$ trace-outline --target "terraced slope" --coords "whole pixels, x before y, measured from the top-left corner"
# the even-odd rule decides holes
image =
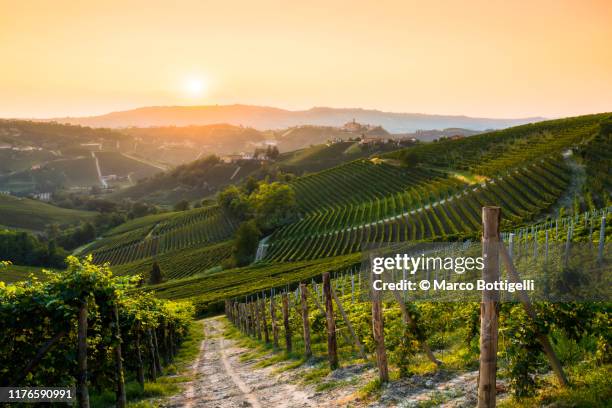
[[[235,222],[229,219],[217,206],[200,209],[196,209],[184,212],[164,214],[148,217],[144,220],[138,220],[130,225],[120,226],[103,239],[95,242],[88,250],[93,256],[96,263],[108,262],[112,265],[120,265],[170,252],[197,246],[201,247],[225,241],[232,236],[237,226]]]
[[[342,255],[360,251],[364,245],[398,241],[446,239],[450,237],[464,237],[476,234],[480,228],[480,208],[485,205],[500,205],[503,209],[505,225],[519,224],[527,221],[550,207],[563,192],[569,181],[568,171],[561,158],[544,160],[514,170],[482,184],[469,186],[436,201],[418,200],[419,194],[414,189],[406,194],[412,194],[414,207],[395,206],[396,214],[380,211],[380,202],[362,206],[361,214],[378,214],[379,218],[374,222],[370,216],[357,219],[359,212],[350,207],[329,210],[317,216],[306,217],[299,222],[283,229],[273,235],[265,256],[266,261],[283,262]],[[401,199],[407,195],[394,195],[392,200]]]
[[[571,146],[575,147],[587,141],[599,132],[601,123],[612,116],[609,112],[604,114],[588,115],[529,124],[492,132],[485,133],[457,140],[447,140],[435,143],[422,144],[412,148],[388,154],[387,157],[402,160],[407,166],[415,166],[440,167],[466,171],[491,177],[499,173],[503,173],[510,167],[521,165],[561,151]]]
[[[480,227],[480,208],[484,205],[500,205],[504,211],[504,223],[506,227],[532,221],[548,210],[564,193],[572,176],[562,156],[563,151],[586,143],[599,133],[600,125],[610,114],[598,114],[537,123],[460,139],[422,144],[383,156],[387,161],[356,161],[296,180],[293,184],[303,213],[299,221],[275,232],[266,242],[265,261],[282,262],[335,256],[356,252],[364,245],[393,241],[442,239],[475,236]]]
[[[373,200],[420,185],[446,176],[440,171],[421,169],[410,169],[403,167],[389,164],[379,160],[364,160],[355,161],[314,174],[299,178],[293,184],[300,207],[303,211],[307,212],[322,208],[347,204],[357,204],[367,200]]]
[[[217,266],[231,255],[232,247],[232,241],[227,241],[220,243],[202,247],[198,245],[193,247],[167,252],[155,257],[142,258],[133,262],[118,265],[112,269],[114,272],[121,275],[129,275],[140,274],[147,279],[151,270],[153,262],[157,261],[160,268],[166,279],[178,279],[190,277],[194,275],[199,274]]]

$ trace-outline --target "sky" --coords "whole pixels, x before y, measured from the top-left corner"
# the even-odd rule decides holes
[[[388,111],[510,118],[532,116],[558,117],[612,110],[612,0],[542,1],[436,1],[260,1],[256,0],[180,1],[25,1],[0,0],[0,117],[39,117],[82,116],[153,105],[202,105],[239,103],[272,106],[295,110],[318,106],[371,108]]]

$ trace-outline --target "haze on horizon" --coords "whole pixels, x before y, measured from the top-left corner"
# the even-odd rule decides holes
[[[121,1],[85,2],[63,0],[15,2],[0,0],[0,48],[4,57],[0,67],[0,117],[56,117],[93,115],[145,106],[235,104],[265,105],[294,110],[316,106],[372,108],[385,111],[509,118],[535,116],[556,117],[612,110],[612,3],[605,0],[514,1],[384,1],[368,4],[345,1],[315,1],[297,4],[257,1],[206,2],[191,0],[172,2]]]

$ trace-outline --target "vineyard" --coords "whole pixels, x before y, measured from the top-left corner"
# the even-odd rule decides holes
[[[364,204],[320,212],[278,231],[273,235],[265,256],[266,261],[290,261],[340,255],[360,251],[362,247],[377,243],[458,238],[476,235],[479,229],[478,215],[480,206],[497,204],[502,207],[507,218],[507,225],[518,224],[529,221],[536,215],[548,209],[562,194],[569,181],[568,172],[562,160],[558,158],[542,160],[474,186],[459,188],[457,183],[434,182],[429,186],[419,189],[414,188],[400,194],[393,195],[383,200],[370,201]]]
[[[231,255],[232,247],[232,242],[223,242],[221,243],[203,247],[198,246],[169,252],[160,255],[154,258],[150,257],[113,267],[113,271],[119,275],[126,275],[139,274],[143,276],[147,276],[151,270],[154,260],[157,262],[162,271],[165,271],[165,278],[170,279],[180,279],[203,273],[219,265]]]
[[[89,387],[96,392],[110,386],[116,389],[116,405],[126,407],[126,380],[137,382],[143,390],[147,381],[154,381],[172,361],[188,331],[194,308],[190,304],[159,300],[133,290],[136,278],[116,278],[107,267],[97,267],[87,260],[81,261],[71,257],[67,271],[48,272],[44,282],[36,280],[7,285],[0,281],[0,320],[2,324],[0,354],[0,381],[2,385],[74,387],[76,383],[76,399],[81,407],[89,407]]]
[[[87,250],[93,255],[94,263],[103,263],[108,262],[112,265],[121,265],[179,250],[200,246],[205,246],[218,243],[230,238],[235,230],[237,225],[217,207],[200,208],[172,215],[154,216],[147,217],[146,222],[138,221],[129,227],[120,227],[101,240],[94,242]]]
[[[221,204],[184,211],[161,213],[132,220],[112,229],[81,250],[90,257],[80,261],[71,256],[67,271],[37,272],[31,281],[21,280],[30,269],[4,267],[10,285],[0,281],[0,323],[0,379],[1,384],[38,385],[49,383],[70,386],[76,384],[80,405],[86,406],[87,392],[115,388],[117,406],[124,406],[126,381],[141,386],[169,370],[194,316],[214,315],[224,310],[235,329],[250,337],[257,348],[287,352],[269,358],[296,358],[323,387],[335,387],[326,375],[339,367],[361,367],[376,373],[376,380],[367,386],[366,398],[377,398],[390,391],[380,384],[407,379],[473,377],[480,368],[480,381],[471,381],[476,388],[488,383],[487,391],[473,389],[464,395],[428,394],[425,400],[433,406],[462,397],[468,405],[477,403],[469,398],[491,394],[497,383],[504,398],[518,398],[538,406],[542,395],[552,395],[572,406],[581,397],[588,406],[598,406],[598,398],[610,399],[610,248],[606,242],[612,234],[609,194],[609,134],[604,120],[610,115],[592,115],[521,126],[458,139],[418,144],[398,151],[352,161],[298,178],[286,177],[297,201],[297,214],[270,228],[259,244],[255,262],[243,267],[228,267],[236,251],[242,214],[234,214]],[[371,291],[370,251],[402,249],[427,252],[442,257],[485,253],[484,238],[501,243],[497,273],[513,282],[532,278],[539,286],[527,296],[522,292],[490,302],[480,290],[463,297],[424,291],[419,293]],[[445,277],[450,284],[465,283],[470,276],[428,270],[427,279]],[[492,234],[486,230],[483,213],[495,207],[502,215]],[[159,284],[146,284],[155,264],[164,274]],[[406,277],[406,271],[397,270],[381,279],[391,283]],[[482,338],[495,338],[495,349],[483,345]],[[85,219],[96,214],[78,212]],[[483,337],[483,329],[495,334]],[[493,369],[486,362],[495,360]]]
[[[365,361],[377,367],[378,376],[373,389],[392,379],[426,376],[433,379],[467,375],[480,365],[481,383],[485,372],[482,363],[484,348],[478,346],[478,334],[481,330],[479,292],[473,300],[420,301],[411,293],[371,291],[370,271],[365,266],[330,272],[286,286],[273,285],[271,289],[228,299],[225,308],[227,317],[242,333],[255,339],[253,346],[262,348],[267,345],[307,361],[313,357],[327,362],[317,364],[310,375],[318,375],[319,382],[331,381],[326,374],[340,366],[359,367]],[[576,302],[554,303],[548,290],[569,292],[562,286],[555,286],[575,267],[562,261],[571,252],[576,257],[580,248],[587,248],[586,257],[580,257],[581,277],[592,290],[604,290],[604,299],[609,299],[611,271],[609,264],[610,247],[604,243],[612,234],[608,208],[578,215],[545,221],[500,234],[500,238],[508,248],[508,255],[499,255],[505,268],[500,273],[514,282],[533,275],[536,264],[549,274],[550,288],[540,284],[532,296],[541,298],[533,304],[524,294],[518,294],[519,300],[499,303],[499,343],[495,332],[497,370],[492,372],[494,385],[497,376],[498,385],[530,404],[537,405],[536,395],[544,388],[549,393],[575,386],[573,398],[559,391],[568,405],[598,406],[612,398],[608,374],[612,357],[610,352],[609,307],[608,302]],[[476,404],[475,396],[438,392],[434,389],[423,397],[422,403],[461,401],[469,405]],[[441,247],[440,257],[451,253],[449,245]],[[591,371],[588,380],[580,376],[583,370]],[[387,275],[381,279],[396,282],[394,277]],[[409,403],[408,394],[405,399],[388,401]],[[440,277],[445,272],[429,271]],[[329,382],[330,387],[343,386]]]

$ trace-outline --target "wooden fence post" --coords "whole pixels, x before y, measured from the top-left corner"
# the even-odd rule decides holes
[[[282,306],[283,320],[285,333],[285,337],[286,349],[287,353],[292,353],[292,343],[291,330],[289,322],[288,294],[283,292],[282,297]]]
[[[125,381],[123,369],[122,352],[121,344],[122,344],[118,307],[115,301],[113,306],[113,310],[115,325],[115,340],[116,344],[114,348],[115,360],[116,404],[117,408],[125,408],[127,404],[125,386]]]
[[[77,386],[77,397],[80,408],[90,408],[89,397],[87,382],[87,341],[88,319],[87,301],[82,301],[79,311],[78,320],[78,340],[77,355],[78,363]]]
[[[371,288],[372,298],[372,319],[373,335],[376,345],[376,352],[377,364],[379,372],[379,377],[382,383],[388,382],[389,378],[387,359],[384,341],[384,328],[382,304],[380,291]],[[375,277],[373,271],[371,275],[373,283]]]
[[[301,303],[301,307],[303,326],[304,339],[305,349],[305,357],[309,359],[312,355],[311,342],[310,333],[309,314],[307,300],[307,289],[306,284],[302,283],[300,285]]]
[[[243,334],[247,335],[249,334],[248,329],[248,315],[246,305],[246,299],[245,302],[240,304],[241,320],[242,326],[242,330]]]
[[[251,300],[248,305],[250,318],[250,332],[252,337],[256,337],[257,333],[257,324],[255,310],[254,305],[252,299]]]
[[[151,362],[150,360],[150,367],[151,377],[153,382],[156,382],[157,377],[157,373],[155,359],[155,351],[151,329],[148,329],[147,332],[148,345],[149,347]]]
[[[262,319],[262,322],[264,334],[264,340],[267,345],[270,341],[269,337],[269,333],[267,324],[266,311],[266,300],[264,295],[260,301],[259,306]]]
[[[154,351],[155,362],[156,368],[159,375],[163,375],[163,372],[161,364],[159,352],[159,348],[157,334],[157,327],[152,330],[154,346],[155,353]]]
[[[273,296],[271,296],[270,299],[270,305],[271,323],[273,335],[273,345],[275,349],[279,349],[279,335],[277,323],[276,318],[276,313],[275,300]]]
[[[325,297],[325,306],[327,326],[328,353],[328,357],[331,369],[334,370],[338,368],[337,343],[335,322],[333,308],[333,304],[331,292],[330,272],[323,273],[323,290]]]
[[[256,335],[258,340],[262,340],[262,332],[260,316],[259,300],[257,297],[252,304],[253,306],[255,316],[256,324]]]
[[[243,333],[245,332],[244,327],[244,315],[243,310],[242,303],[238,303],[237,307],[238,309],[238,323],[240,331]]]
[[[606,220],[606,216],[604,215],[601,219],[600,232],[598,250],[598,262],[602,262],[603,261],[603,257],[605,241],[605,232]]]
[[[496,406],[496,382],[498,335],[498,319],[499,311],[498,306],[499,292],[495,290],[483,290],[481,303],[480,324],[480,357],[478,391],[478,408],[488,408]],[[497,207],[482,207],[483,234],[482,238],[484,265],[482,276],[485,283],[499,281],[499,226],[501,218],[501,209]]]
[[[144,389],[144,370],[141,349],[141,323],[142,322],[138,321],[136,327],[136,335],[135,346],[136,350],[137,370],[137,380],[141,386],[142,389]]]

